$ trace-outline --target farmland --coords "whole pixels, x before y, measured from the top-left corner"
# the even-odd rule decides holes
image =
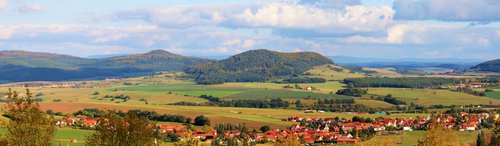
[[[313,91],[283,88],[288,85],[292,86],[296,84],[279,84],[267,82],[263,83],[243,83],[239,82],[216,85],[197,85],[189,81],[170,78],[163,78],[159,75],[156,76],[126,79],[112,84],[108,87],[98,88],[31,88],[34,96],[43,100],[40,104],[42,110],[51,110],[65,114],[71,113],[86,108],[94,108],[125,111],[135,109],[156,111],[160,114],[177,114],[192,118],[201,115],[208,117],[212,123],[237,123],[244,124],[251,129],[257,129],[264,125],[282,129],[287,128],[294,123],[281,120],[292,116],[315,117],[328,117],[351,118],[355,116],[376,118],[377,117],[402,118],[409,117],[426,117],[431,114],[370,114],[336,113],[329,112],[323,113],[306,113],[302,110],[294,110],[295,105],[289,108],[270,109],[206,106],[180,106],[168,104],[179,102],[188,102],[205,103],[209,100],[196,97],[204,94],[219,97],[223,100],[247,100],[281,98],[287,101],[294,102],[299,99],[305,104],[313,105],[319,99],[343,99],[352,97],[329,94],[339,89],[345,88],[345,84],[335,81],[330,81],[323,83],[310,83],[297,85],[316,87]],[[363,88],[368,90],[369,94],[362,98],[355,98],[355,103],[373,108],[390,108],[395,106],[384,101],[368,99],[370,94],[384,96],[391,93],[395,98],[411,103],[430,105],[440,104],[447,105],[456,105],[477,104],[500,103],[497,99],[475,96],[464,93],[454,92],[446,90],[398,88]],[[56,142],[60,141],[63,145],[72,138],[83,143],[83,137],[90,132],[67,128],[60,128],[56,136]],[[402,145],[413,144],[425,132],[421,131],[413,131],[401,136],[386,136],[392,138],[403,139]],[[108,98],[104,98],[105,95],[115,96],[120,95],[131,96],[127,101]],[[460,132],[469,142],[472,134]],[[23,87],[12,87],[14,91],[25,92]],[[9,87],[0,87],[1,91],[7,91]],[[378,140],[378,136],[372,140]]]
[[[373,138],[366,142],[367,143],[373,142],[376,143],[381,143],[381,141],[385,140],[394,142],[401,146],[412,146],[418,143],[418,140],[424,135],[426,131],[407,131],[403,133],[405,134],[399,135],[390,135],[378,136]],[[472,132],[466,131],[460,131],[455,133],[459,136],[459,140],[464,143],[467,144],[474,142],[475,142],[477,135],[477,131]]]
[[[306,74],[310,74],[309,77],[317,77],[324,78],[328,80],[342,80],[346,78],[351,78],[364,77],[364,74],[355,72],[350,72],[352,71],[343,68],[339,66],[328,64],[329,65],[316,66],[306,72]]]
[[[382,95],[392,94],[395,97],[408,103],[412,103],[424,105],[435,105],[439,104],[446,105],[458,105],[479,104],[488,104],[491,102],[496,104],[500,104],[500,100],[477,96],[471,95],[465,93],[455,92],[447,90],[423,89],[398,88],[397,88],[368,88],[369,94]]]
[[[491,98],[498,99],[500,100],[500,91],[496,91],[494,92],[486,92],[486,96]]]

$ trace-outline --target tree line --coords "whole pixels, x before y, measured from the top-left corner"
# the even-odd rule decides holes
[[[443,85],[456,84],[460,83],[464,81],[463,79],[449,78],[439,78],[419,77],[403,77],[399,78],[350,78],[344,79],[344,81],[343,82],[349,86],[356,87],[383,87],[404,88],[430,88]]]
[[[218,97],[216,97],[209,95],[200,95],[199,98],[207,99],[210,102],[204,103],[180,102],[177,102],[172,105],[177,105],[198,106],[210,106],[231,107],[236,107],[257,108],[286,108],[290,106],[290,103],[287,101],[285,101],[280,98],[274,98],[270,100],[260,100],[256,99],[248,100],[223,100]]]

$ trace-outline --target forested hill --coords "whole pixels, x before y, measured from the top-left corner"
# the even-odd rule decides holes
[[[486,61],[488,62],[481,63],[471,68],[473,70],[484,72],[500,72],[500,59],[495,59],[497,60]]]
[[[92,63],[93,60],[76,57],[72,56],[64,55],[49,53],[36,52],[20,51],[0,51],[0,66],[13,65],[29,67],[42,67],[53,68],[66,69],[75,68],[77,65],[82,64]]]
[[[91,67],[102,67],[104,66],[112,68],[133,68],[149,70],[156,71],[181,71],[195,65],[211,62],[211,60],[207,59],[188,57],[175,54],[162,50],[154,50],[144,54],[138,54],[123,56],[114,57],[101,59],[95,63],[86,65],[86,66]]]
[[[310,69],[314,66],[333,63],[333,61],[317,53],[313,52],[284,53],[262,49],[258,50],[253,50],[241,53],[220,61],[199,65],[193,67],[186,70],[186,73],[193,75],[193,76],[198,83],[209,84],[212,82],[245,82],[266,81],[278,77],[283,77],[301,74],[302,73]]]
[[[98,59],[89,59],[57,54],[21,51],[0,51],[0,83],[5,82],[36,81],[58,81],[69,80],[92,79],[99,79],[109,77],[126,77],[144,75],[157,71],[182,71],[192,66],[211,62],[211,60],[198,58],[187,57],[160,50],[155,50],[147,53]]]

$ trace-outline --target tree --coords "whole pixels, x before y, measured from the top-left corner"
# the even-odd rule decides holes
[[[140,116],[135,113],[130,111],[123,117],[120,116],[113,111],[107,111],[101,120],[99,120],[96,126],[96,132],[86,138],[87,145],[103,145],[107,146],[116,145],[158,145],[158,141],[157,141],[160,137],[155,123],[151,121],[144,117]]]
[[[476,146],[486,146],[487,144],[486,145],[486,140],[485,135],[483,131],[479,131],[476,141]]]
[[[200,141],[199,140],[199,139],[194,137],[191,131],[188,131],[185,135],[183,140],[182,140],[173,144],[176,146],[198,146]]]
[[[496,119],[494,122],[495,126],[495,128],[493,129],[491,138],[489,146],[500,146],[500,119]]]
[[[302,144],[301,140],[297,137],[294,135],[287,135],[285,136],[280,134],[276,140],[276,141],[275,145],[278,146],[301,146]]]
[[[265,133],[266,132],[270,130],[270,127],[267,125],[265,125],[261,127],[260,128],[259,130]]]
[[[191,124],[192,120],[191,118],[186,118],[185,123],[187,124]]]
[[[194,125],[201,126],[208,125],[209,127],[210,123],[210,120],[206,117],[205,117],[202,115],[198,116],[197,116],[194,121]]]
[[[52,145],[52,141],[54,137],[56,129],[55,125],[53,123],[53,117],[48,117],[40,108],[38,103],[32,99],[32,95],[28,89],[26,89],[26,97],[20,97],[16,92],[12,92],[10,88],[8,94],[8,99],[6,107],[5,116],[11,119],[7,126],[7,134],[6,138],[9,145]]]
[[[446,128],[446,123],[442,122],[438,122],[437,118],[443,118],[439,113],[437,116],[433,116],[429,125],[429,127],[427,131],[422,138],[418,141],[418,145],[421,146],[442,146],[446,145],[449,146],[453,146],[462,145],[462,144],[459,140],[458,135],[451,129]]]

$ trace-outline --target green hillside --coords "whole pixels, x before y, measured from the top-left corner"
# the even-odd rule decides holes
[[[214,81],[237,82],[251,82],[266,81],[280,77],[285,77],[294,75],[298,75],[318,65],[330,64],[334,62],[318,53],[310,52],[286,53],[278,52],[262,49],[258,50],[254,50],[235,55],[223,60],[211,63],[199,65],[193,67],[186,70],[186,73],[193,75],[196,82]]]
[[[488,62],[481,63],[471,68],[472,69],[477,71],[486,72],[500,72],[500,59],[495,59],[497,60],[486,61]]]
[[[157,50],[142,54],[138,54],[108,58],[98,59],[88,59],[65,55],[47,53],[20,51],[0,51],[0,81],[5,82],[38,81],[54,81],[71,80],[94,79],[99,79],[109,77],[130,77],[150,74],[156,71],[182,71],[194,65],[210,62],[210,60],[206,59],[187,57],[170,53],[162,50]]]
[[[183,56],[175,54],[162,50],[154,50],[144,54],[135,54],[131,55],[114,57],[110,58],[106,58],[98,60],[94,63],[86,65],[84,66],[97,67],[124,68],[128,67],[133,68],[149,70],[156,71],[181,71],[186,69],[191,66],[206,63],[212,61],[208,59],[195,58]]]

